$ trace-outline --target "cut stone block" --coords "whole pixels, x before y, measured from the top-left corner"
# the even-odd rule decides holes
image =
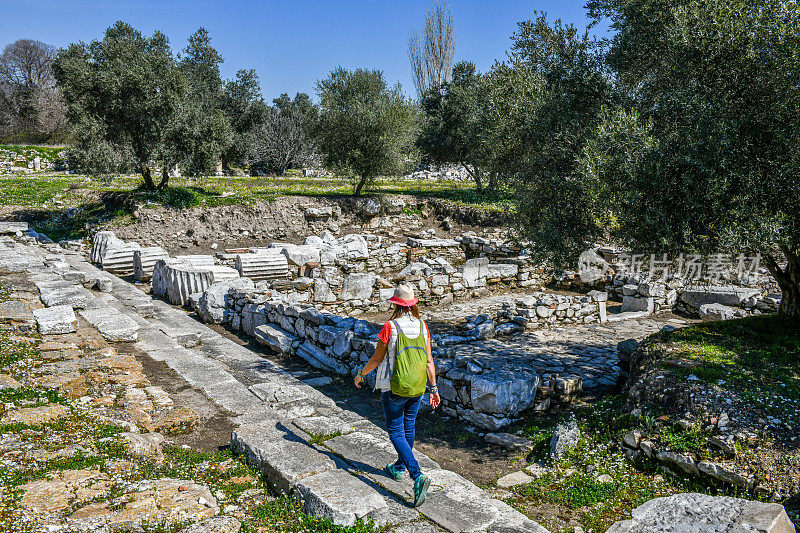
[[[486,279],[488,272],[488,259],[484,257],[468,259],[462,267],[463,277],[463,283],[465,287],[470,288],[482,287],[486,285]]]
[[[623,296],[623,300],[621,308],[621,312],[647,312],[648,314],[652,314],[654,309],[654,299],[651,297]]]
[[[292,423],[303,431],[311,435],[330,436],[346,435],[355,431],[353,424],[347,422],[334,416],[314,416],[310,417],[297,418]]]
[[[70,333],[76,331],[78,323],[72,307],[67,305],[60,305],[42,309],[33,310],[33,315],[37,322],[41,334],[45,335]]]
[[[316,368],[333,372],[341,375],[345,375],[349,374],[349,368],[344,364],[309,341],[305,341],[302,345],[298,347],[296,354],[307,361],[310,364]]]
[[[42,301],[47,307],[60,306],[64,305],[76,308],[89,308],[96,305],[95,299],[91,292],[81,286],[71,285],[70,282],[64,281],[65,286],[59,286],[55,284],[40,287],[40,297]]]
[[[151,280],[155,263],[159,260],[169,258],[168,254],[162,247],[144,247],[135,251],[133,257],[134,279],[141,282],[146,282]]]
[[[388,463],[396,461],[397,453],[386,435],[379,436],[359,431],[333,438],[324,442],[325,446],[348,462],[360,465],[366,465],[380,472]],[[440,468],[437,463],[418,451],[414,452],[420,467],[424,471]]]
[[[140,326],[132,319],[124,315],[112,307],[103,307],[99,308],[83,310],[78,312],[82,317],[95,327],[104,339],[109,342],[135,342],[138,338],[138,333]]]
[[[23,232],[28,231],[29,227],[27,222],[0,221],[0,234],[15,234],[18,232]]]
[[[292,344],[299,338],[273,325],[269,324],[265,324],[254,328],[253,335],[259,343],[268,346],[274,351],[281,354],[289,354],[292,350]]]
[[[342,286],[342,290],[339,296],[340,300],[368,300],[371,298],[376,278],[373,274],[365,273],[352,273],[347,276],[344,281]]]
[[[233,450],[246,456],[249,462],[258,466],[269,483],[279,491],[288,492],[300,481],[307,477],[316,475],[336,468],[335,463],[329,458],[308,445],[288,429],[273,420],[260,423],[247,425],[234,429],[231,438],[231,445]]]
[[[354,476],[342,470],[333,470],[303,479],[296,484],[295,497],[307,513],[326,518],[336,525],[351,526],[359,519],[373,519],[378,526],[385,524],[388,518],[388,505],[382,496],[374,489]]]
[[[730,306],[742,307],[743,302],[752,297],[756,297],[760,296],[760,290],[756,288],[748,288],[732,286],[699,286],[685,288],[681,294],[680,298],[682,302],[695,309],[699,309],[701,305],[715,303]]]

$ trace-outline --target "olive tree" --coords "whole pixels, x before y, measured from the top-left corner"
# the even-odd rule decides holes
[[[489,170],[509,181],[516,190],[518,215],[515,219],[524,235],[533,243],[535,253],[556,264],[568,262],[577,257],[573,253],[596,235],[598,229],[588,208],[589,195],[579,178],[579,161],[600,120],[600,111],[612,98],[610,78],[604,68],[603,57],[597,43],[584,32],[557,20],[550,25],[543,14],[533,20],[519,23],[507,62],[495,65],[489,75],[486,102],[486,124],[485,141],[492,147]]]
[[[614,32],[608,57],[626,101],[622,108],[609,109],[582,159],[584,187],[597,202],[591,207],[596,220],[622,241],[642,250],[707,253],[759,253],[783,292],[779,315],[796,321],[800,320],[800,109],[800,54],[800,13],[793,4],[777,0],[710,0],[704,3],[685,0],[597,0],[589,3],[590,13],[597,18],[610,17]]]
[[[453,68],[453,76],[451,81],[427,91],[421,100],[422,116],[420,131],[416,143],[422,154],[428,159],[439,164],[448,163],[461,164],[474,180],[478,191],[482,191],[486,184],[491,192],[496,186],[496,173],[491,173],[487,184],[485,179],[486,169],[492,156],[491,143],[486,143],[486,132],[492,127],[487,112],[487,78],[476,71],[475,64],[468,62],[459,62]]]
[[[399,85],[389,88],[381,71],[358,69],[351,71],[338,67],[326,78],[317,82],[317,89],[320,100],[320,111],[315,130],[319,146],[328,166],[351,177],[355,184],[354,194],[357,196],[381,174],[392,174],[400,171],[403,151],[410,146],[416,117],[415,109],[404,96]]]
[[[71,45],[59,52],[53,66],[53,71],[67,108],[67,117],[74,130],[76,141],[71,151],[71,166],[90,172],[135,171],[141,172],[145,188],[156,188],[151,173],[150,162],[159,158],[164,128],[171,120],[182,96],[181,79],[165,35],[156,31],[149,39],[126,23],[118,22],[106,30],[103,40]]]

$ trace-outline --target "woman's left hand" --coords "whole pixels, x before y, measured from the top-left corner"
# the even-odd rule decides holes
[[[429,396],[430,400],[430,404],[433,409],[437,408],[441,402],[441,401],[440,397],[438,393],[431,393]]]
[[[360,388],[363,381],[363,379],[360,375],[356,375],[354,379],[354,383],[357,388]]]

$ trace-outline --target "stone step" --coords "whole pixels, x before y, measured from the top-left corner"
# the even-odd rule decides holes
[[[651,315],[646,311],[626,311],[628,312],[612,313],[607,314],[607,322],[619,322],[649,317]]]
[[[65,305],[60,305],[47,308],[34,310],[33,315],[38,325],[39,331],[42,335],[71,333],[77,330],[78,321],[71,306]]]

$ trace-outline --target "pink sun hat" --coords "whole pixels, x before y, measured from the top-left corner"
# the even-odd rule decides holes
[[[387,300],[402,307],[410,307],[417,304],[418,300],[414,295],[413,288],[407,284],[400,284],[396,288],[392,297]]]

